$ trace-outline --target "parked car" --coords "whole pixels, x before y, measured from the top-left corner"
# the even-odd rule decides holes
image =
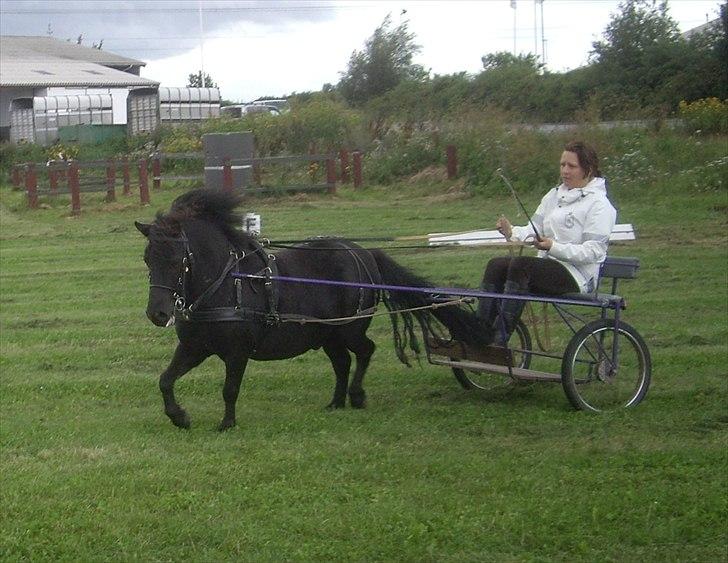
[[[273,115],[281,115],[279,109],[274,106],[257,104],[237,104],[228,106],[221,107],[221,113],[222,115],[234,118],[240,118],[246,115],[267,113]]]

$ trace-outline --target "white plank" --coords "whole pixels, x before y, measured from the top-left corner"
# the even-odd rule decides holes
[[[501,233],[496,230],[479,230],[459,233],[434,233],[428,234],[428,242],[430,246],[460,245],[463,246],[478,246],[482,245],[497,246],[519,245],[524,243],[506,241]],[[632,224],[616,224],[610,236],[610,241],[616,241],[635,240],[636,238]]]

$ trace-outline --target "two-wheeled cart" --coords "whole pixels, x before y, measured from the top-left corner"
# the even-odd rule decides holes
[[[466,389],[487,389],[495,384],[540,381],[561,383],[569,400],[575,408],[596,412],[637,405],[646,395],[651,381],[651,357],[645,341],[635,329],[620,318],[626,302],[617,292],[618,280],[636,278],[639,267],[639,259],[608,257],[602,266],[600,280],[612,279],[611,293],[571,294],[555,298],[549,297],[494,294],[482,293],[482,296],[504,299],[520,299],[535,303],[545,303],[554,309],[572,334],[562,354],[536,349],[528,326],[520,320],[506,347],[489,346],[478,348],[457,341],[431,338],[427,340],[427,353],[430,364],[450,366],[459,383]],[[532,364],[536,358],[546,358],[541,363],[554,364],[561,369],[532,369]],[[584,314],[585,310],[598,311],[598,318]]]

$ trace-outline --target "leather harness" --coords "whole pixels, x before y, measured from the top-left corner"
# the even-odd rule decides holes
[[[250,240],[255,249],[247,254],[234,248],[230,248],[228,261],[215,281],[207,287],[192,304],[187,305],[187,295],[188,279],[194,259],[187,237],[184,232],[179,240],[184,246],[183,270],[178,285],[180,292],[170,287],[152,283],[149,287],[158,287],[172,291],[175,301],[175,315],[181,322],[232,322],[264,320],[268,326],[280,323],[280,317],[277,311],[278,301],[278,287],[271,278],[279,274],[274,255],[266,253],[264,247],[255,239]],[[245,258],[259,253],[265,266],[256,274],[263,276],[266,305],[265,311],[245,307],[243,303],[243,279],[234,277],[235,291],[235,307],[220,307],[204,308],[205,302],[217,292],[231,273],[240,273],[240,264]]]
[[[278,313],[279,285],[274,279],[280,277],[275,255],[267,253],[263,245],[255,238],[249,239],[255,250],[246,253],[231,246],[227,263],[215,281],[207,287],[192,304],[187,305],[187,296],[188,280],[194,260],[187,236],[183,231],[181,237],[176,240],[184,245],[184,253],[182,273],[178,281],[178,288],[173,288],[165,285],[150,283],[150,287],[162,288],[171,292],[175,300],[175,316],[179,322],[264,322],[266,326],[278,325],[282,322],[293,322],[303,324],[310,322],[322,322],[333,325],[344,324],[372,315],[376,310],[376,305],[363,309],[364,293],[365,287],[360,287],[359,302],[354,316],[337,319],[320,319],[292,313],[282,314]],[[263,311],[244,306],[243,295],[243,286],[244,280],[242,276],[233,276],[235,291],[235,306],[204,308],[205,302],[218,291],[230,274],[240,274],[240,263],[246,258],[258,253],[263,261],[263,268],[247,277],[252,288],[252,280],[262,280],[267,308]],[[357,261],[360,275],[362,275],[361,264]],[[371,275],[366,271],[372,283]]]

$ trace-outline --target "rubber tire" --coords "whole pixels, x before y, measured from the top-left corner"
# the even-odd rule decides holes
[[[567,345],[562,362],[562,386],[567,397],[571,403],[576,409],[594,412],[600,412],[613,409],[600,409],[590,404],[581,395],[575,379],[574,366],[576,357],[585,341],[596,334],[607,331],[614,334],[614,319],[598,319],[588,323],[578,331],[574,335]],[[638,384],[636,390],[625,404],[615,408],[633,407],[642,401],[648,391],[651,380],[651,359],[648,347],[639,333],[630,325],[620,321],[618,329],[621,339],[628,338],[631,342],[629,353],[636,353],[641,372],[638,377]],[[626,352],[627,343],[623,340],[619,350],[620,356]]]
[[[475,389],[486,390],[504,385],[501,380],[512,381],[508,375],[495,375],[491,376],[498,379],[499,381],[490,386],[485,386],[472,379],[464,369],[453,366],[452,371],[456,379],[463,388],[467,390],[471,390]],[[532,341],[530,333],[526,325],[519,319],[517,322],[512,336],[517,335],[520,341],[519,349],[530,351],[532,348]],[[526,369],[530,366],[531,358],[531,354],[525,351],[522,355],[521,361],[517,367]]]

